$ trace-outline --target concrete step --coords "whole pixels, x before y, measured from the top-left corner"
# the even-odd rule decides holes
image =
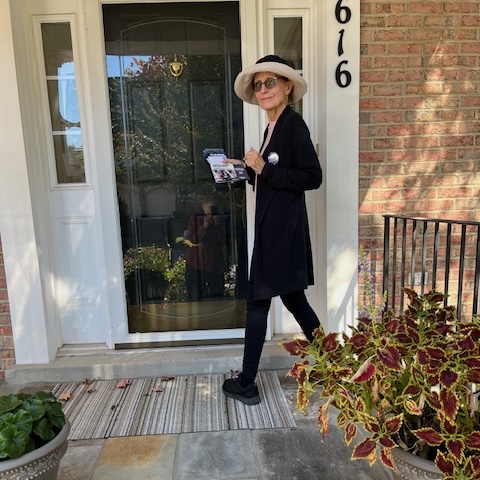
[[[15,365],[6,370],[6,385],[16,385],[34,383],[48,383],[79,382],[85,379],[98,379],[109,380],[114,379],[187,375],[228,373],[232,370],[241,370],[243,351],[243,345],[239,344],[192,347],[173,347],[148,349],[114,350],[92,346],[62,348],[54,362],[46,364],[24,365]],[[278,343],[291,339],[283,337],[274,339],[265,343],[260,364],[260,370],[289,370],[295,361]]]

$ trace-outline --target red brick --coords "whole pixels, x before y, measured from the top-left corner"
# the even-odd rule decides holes
[[[443,83],[432,83],[425,83],[418,85],[407,85],[406,92],[407,95],[418,95],[425,94],[427,95],[439,93],[443,93]]]
[[[386,77],[386,72],[361,72],[360,74],[360,78],[361,82],[373,82],[377,83],[384,82]]]
[[[387,131],[388,136],[398,136],[415,135],[419,135],[422,131],[421,125],[404,124],[402,125],[398,125],[388,126]]]
[[[477,96],[468,96],[462,97],[461,102],[461,107],[479,107],[480,105],[480,95],[475,95]]]
[[[375,69],[380,69],[401,68],[405,68],[405,57],[398,57],[384,56],[382,57],[375,57],[373,64]]]
[[[438,121],[442,119],[442,111],[436,110],[417,110],[413,111],[409,111],[405,113],[405,120],[408,122],[431,122]]]
[[[424,103],[425,101],[423,97],[419,97],[405,96],[406,97],[394,98],[389,99],[388,103],[388,107],[390,110],[393,109],[395,110],[418,109],[424,108]]]
[[[387,1],[385,2],[376,2],[374,5],[374,13],[379,14],[387,13],[394,14],[404,13],[406,10],[405,2],[393,2]]]
[[[382,163],[384,164],[374,165],[372,169],[372,175],[377,176],[387,176],[404,175],[405,171],[405,168],[403,164],[395,164],[387,163],[389,164]]]
[[[432,2],[416,1],[412,0],[409,2],[408,11],[409,13],[413,13],[432,14],[432,13],[441,14],[443,13],[443,2]]]
[[[446,122],[448,123],[438,123],[426,124],[422,127],[425,134],[429,134],[450,133],[459,133],[459,123],[452,123]]]
[[[441,166],[443,173],[454,173],[459,171],[468,172],[475,172],[477,166],[477,162],[444,162]]]
[[[479,14],[478,2],[469,3],[465,2],[458,2],[445,2],[445,13],[474,13]]]
[[[414,148],[419,149],[435,147],[439,147],[439,140],[437,136],[428,136],[424,137],[409,137],[405,139],[405,148]]]
[[[387,26],[385,20],[385,18],[380,16],[366,16],[361,18],[361,22],[360,25],[362,28],[369,27],[381,27],[383,28]]]
[[[460,45],[457,43],[449,43],[439,42],[431,43],[427,42],[423,44],[423,49],[424,53],[429,54],[433,54],[437,55],[449,53],[458,53],[460,50]]]
[[[384,208],[383,210],[384,204],[382,203],[376,203],[368,202],[366,203],[362,203],[359,207],[359,212],[362,213],[384,213]]]
[[[463,28],[456,31],[455,34],[456,40],[472,40],[472,41],[477,39],[477,29],[470,29],[463,27]]]
[[[422,18],[409,15],[403,15],[399,16],[388,16],[387,27],[417,27],[421,26],[422,22]]]
[[[360,102],[360,108],[363,110],[385,110],[387,107],[387,100],[385,99],[373,98],[365,98],[367,99],[362,99]]]
[[[405,34],[403,31],[399,30],[381,30],[379,31],[375,31],[374,34],[374,40],[378,42],[385,41],[400,41],[405,39]]]
[[[421,72],[415,71],[406,70],[404,71],[394,71],[388,72],[387,77],[387,82],[418,82],[422,80],[423,76]]]
[[[441,41],[442,37],[443,31],[438,29],[410,29],[406,31],[404,39],[407,41],[423,41],[434,40],[436,39]]]
[[[474,42],[470,43],[466,43],[462,44],[462,48],[461,49],[462,53],[467,53],[480,54],[480,43]]]
[[[475,144],[474,137],[472,136],[464,135],[462,136],[460,135],[456,136],[445,136],[441,137],[441,145],[444,146],[471,146]]]
[[[402,162],[407,161],[412,162],[417,161],[420,157],[420,152],[409,150],[401,149],[403,150],[392,150],[387,153],[387,158],[389,162],[396,162],[400,161]]]
[[[401,138],[391,137],[393,138],[382,138],[374,140],[374,149],[376,150],[387,149],[385,150],[399,149],[403,148],[403,144],[404,140]]]
[[[360,163],[364,163],[366,162],[370,163],[375,162],[383,162],[385,159],[385,153],[361,152],[360,151],[359,158]]]
[[[386,85],[388,86],[378,86],[374,87],[374,96],[398,96],[402,95],[402,87],[400,86],[390,86]]]
[[[7,326],[0,326],[0,336],[8,336],[6,335],[12,336],[13,332],[12,331],[12,327],[9,325],[5,325]]]
[[[465,123],[467,122],[463,122],[458,124],[458,132],[461,133],[480,133],[480,126],[477,122]]]
[[[401,112],[375,112],[373,113],[372,114],[372,122],[375,123],[381,123],[400,122],[403,120],[403,116]]]
[[[465,187],[459,187],[453,188],[439,188],[439,197],[444,199],[462,197],[470,197],[476,193],[471,188]]]
[[[441,120],[450,121],[471,121],[476,119],[475,110],[471,109],[472,110],[460,109],[453,110],[442,110]]]

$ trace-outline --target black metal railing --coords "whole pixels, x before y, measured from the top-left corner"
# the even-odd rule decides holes
[[[445,301],[445,305],[456,305],[458,317],[478,314],[480,275],[480,222],[423,218],[394,215],[384,215],[383,291],[386,292],[387,302],[386,306],[400,312],[404,311],[405,296],[402,289],[407,286],[415,289],[422,294],[429,290],[434,290],[445,293],[448,297]]]

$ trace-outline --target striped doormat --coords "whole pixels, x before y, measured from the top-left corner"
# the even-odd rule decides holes
[[[258,405],[248,406],[225,396],[222,391],[222,385],[227,375],[178,376],[168,380],[164,378],[145,378],[128,380],[126,388],[117,388],[118,381],[94,381],[88,386],[82,383],[65,383],[57,384],[52,391],[57,398],[68,397],[63,401],[63,409],[71,424],[69,439],[74,440],[157,434],[169,434],[249,429],[292,428],[296,425],[276,373],[272,372],[259,372],[256,380],[262,400]]]

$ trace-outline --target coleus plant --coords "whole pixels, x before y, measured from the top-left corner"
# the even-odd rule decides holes
[[[367,435],[353,447],[352,459],[365,459],[373,464],[379,456],[385,466],[395,470],[392,449],[399,447],[425,458],[433,460],[446,480],[480,480],[480,417],[475,384],[480,384],[480,320],[476,316],[466,323],[458,322],[454,306],[445,306],[445,294],[433,291],[419,296],[414,290],[405,288],[410,303],[403,315],[371,308],[359,319],[350,336],[344,333],[326,333],[320,328],[315,331],[314,341],[296,340],[282,345],[292,355],[301,357],[302,361],[295,362],[289,374],[297,379],[297,405],[305,411],[311,396],[317,389],[325,400],[319,408],[318,424],[324,437],[329,431],[328,412],[331,405],[338,411],[337,423],[344,429],[346,445],[350,445],[357,435],[358,426],[362,426]]]

